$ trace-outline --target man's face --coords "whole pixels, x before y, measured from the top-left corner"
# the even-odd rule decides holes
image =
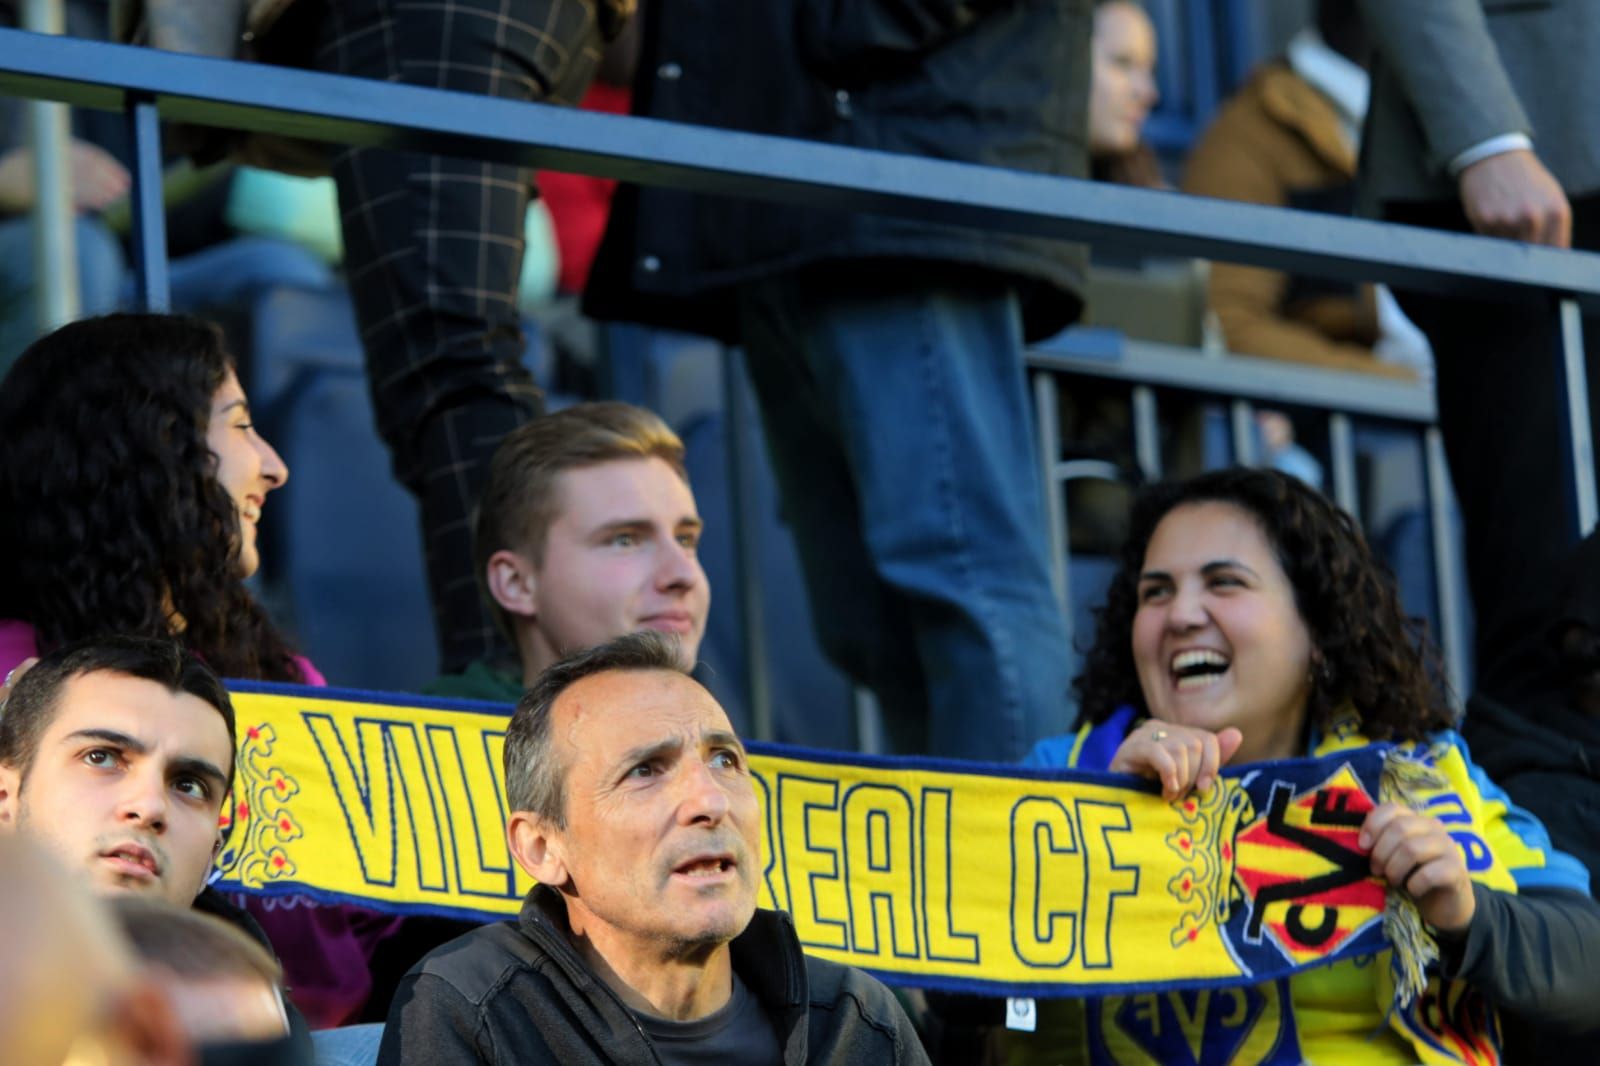
[[[202,888],[219,843],[218,820],[233,753],[223,718],[213,706],[190,694],[172,692],[159,683],[101,670],[68,679],[59,691],[56,709],[25,778],[9,767],[0,767],[0,821],[30,835],[70,870],[85,870],[94,892],[131,891],[155,894],[179,906],[189,907]]]
[[[566,828],[550,834],[561,867],[547,879],[565,893],[572,927],[598,945],[608,943],[642,955],[719,946],[742,932],[754,913],[760,853],[760,814],[744,751],[722,709],[702,686],[680,673],[661,671],[615,671],[584,678],[561,695],[554,708],[552,755],[568,767],[565,782]]]
[[[676,635],[692,663],[705,630],[711,592],[696,554],[702,526],[690,488],[667,463],[657,458],[619,460],[564,471],[556,480],[557,516],[548,530],[542,564],[533,568],[534,662],[525,665],[536,671],[565,655],[640,630],[652,629]]]

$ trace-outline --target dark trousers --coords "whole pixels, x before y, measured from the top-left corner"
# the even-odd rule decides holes
[[[542,411],[541,393],[521,363],[523,343],[515,301],[523,255],[525,214],[534,183],[531,169],[410,152],[362,148],[340,151],[332,167],[339,190],[349,282],[360,324],[377,427],[390,450],[396,477],[418,498],[443,671],[453,671],[495,652],[497,633],[483,603],[472,561],[472,514],[491,454],[504,434]],[[322,70],[518,100],[576,103],[594,74],[602,47],[591,0],[333,0],[317,56]]]
[[[1571,463],[1564,444],[1565,394],[1559,369],[1561,335],[1554,304],[1541,308],[1405,292],[1396,293],[1403,310],[1428,335],[1436,356],[1438,417],[1465,526],[1467,579],[1476,617],[1476,688],[1510,704],[1551,675],[1553,656],[1549,627],[1560,595],[1561,565],[1579,539],[1573,504]],[[1385,216],[1391,221],[1465,232],[1471,229],[1458,203],[1391,204]],[[1574,200],[1573,246],[1584,250],[1600,250],[1600,196]],[[1600,411],[1600,318],[1590,315],[1583,320],[1590,412]]]

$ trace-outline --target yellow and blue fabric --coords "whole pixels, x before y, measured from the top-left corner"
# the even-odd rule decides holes
[[[1490,1004],[1463,983],[1431,976],[1426,993],[1407,1009],[1392,1010],[1393,981],[1387,944],[1375,951],[1329,952],[1317,966],[1312,956],[1383,904],[1363,883],[1305,893],[1310,878],[1290,871],[1291,860],[1273,847],[1280,842],[1256,822],[1237,835],[1236,889],[1259,912],[1272,937],[1307,965],[1302,971],[1267,982],[1218,991],[1169,990],[1117,996],[1091,996],[1083,1002],[1042,1008],[1038,1046],[1048,1059],[1102,1063],[1200,1062],[1235,1063],[1359,1062],[1364,1063],[1491,1063],[1499,1061],[1499,1025]],[[1541,823],[1517,806],[1474,765],[1462,739],[1451,730],[1400,750],[1432,766],[1447,784],[1421,797],[1424,808],[1438,816],[1462,849],[1472,878],[1507,893],[1536,886],[1588,891],[1587,871],[1572,858],[1553,848]],[[1104,769],[1137,720],[1132,708],[1123,708],[1104,722],[1036,745],[1026,764],[1035,768]],[[1320,763],[1373,750],[1353,714],[1345,714],[1309,747]],[[1295,904],[1260,907],[1264,892],[1299,879]],[[1335,809],[1338,792],[1317,793],[1323,820]],[[1350,833],[1360,824],[1358,805],[1344,803]],[[1272,764],[1244,768],[1244,782],[1271,771]]]
[[[790,912],[807,951],[902,984],[1017,996],[1091,996],[1094,1046],[1101,1061],[1169,1061],[1167,1039],[1206,1049],[1249,1048],[1256,1062],[1314,1050],[1333,1020],[1348,1027],[1351,1002],[1361,1000],[1366,1037],[1381,1024],[1384,885],[1369,875],[1354,830],[1375,803],[1388,746],[1367,744],[1354,731],[1336,732],[1310,757],[1230,771],[1209,793],[1166,804],[1150,782],[1104,772],[1114,737],[1092,731],[1076,740],[1077,768],[1033,769],[924,759],[890,759],[751,744],[751,768],[764,819],[759,904]],[[489,920],[513,915],[531,884],[507,853],[502,759],[508,706],[256,683],[233,684],[241,748],[219,875],[224,889],[309,896],[407,914],[437,914]],[[1427,801],[1458,831],[1476,876],[1497,887],[1572,881],[1538,831],[1473,772],[1462,749],[1446,744],[1434,754],[1452,789]],[[1418,1015],[1469,1018],[1437,1038],[1483,1037],[1474,1001],[1447,992]],[[1412,1061],[1462,1061],[1470,1056],[1418,1052]],[[1434,1032],[1422,1026],[1414,1038],[1419,1050]]]

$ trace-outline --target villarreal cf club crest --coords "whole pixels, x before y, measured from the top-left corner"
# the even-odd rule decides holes
[[[1259,975],[1261,982],[1239,987],[1166,990],[1093,999],[1088,1015],[1088,1043],[1091,1061],[1120,1063],[1247,1064],[1299,1063],[1302,1058],[1286,980],[1267,976],[1327,961],[1336,955],[1348,958],[1382,950],[1385,887],[1370,874],[1368,856],[1358,848],[1359,828],[1376,801],[1349,763],[1334,763],[1332,773],[1314,782],[1273,780],[1271,768],[1248,775],[1234,786],[1188,797],[1176,804],[1183,824],[1165,843],[1183,861],[1166,891],[1185,908],[1169,939],[1175,951],[1216,933],[1244,976]]]
[[[1336,954],[1381,949],[1386,886],[1371,874],[1368,855],[1358,847],[1359,828],[1376,803],[1348,764],[1343,764],[1332,776],[1310,788],[1297,789],[1280,782],[1272,784],[1265,809],[1243,825],[1235,839],[1236,866],[1233,879],[1242,897],[1242,906],[1224,923],[1224,937],[1241,962],[1251,971],[1265,966],[1261,952],[1275,952],[1296,965],[1314,964]]]

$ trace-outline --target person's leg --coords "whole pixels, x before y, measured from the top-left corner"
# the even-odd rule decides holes
[[[823,419],[818,388],[801,349],[804,332],[804,310],[796,306],[792,286],[781,281],[748,287],[741,300],[741,325],[749,374],[762,412],[762,425],[787,521],[793,530],[818,641],[826,656],[856,684],[873,691],[882,711],[890,749],[902,752],[923,751],[927,745],[927,693],[923,671],[903,601],[879,579],[863,541],[860,506],[837,431]]]
[[[1064,731],[1071,722],[1068,688],[1075,665],[1051,582],[1046,524],[1024,377],[1020,312],[1016,293],[1003,283],[976,274],[903,264],[878,264],[863,270],[814,271],[792,280],[807,369],[816,386],[820,419],[839,443],[859,505],[859,529],[877,578],[902,601],[925,679],[930,753],[978,759],[1015,761],[1040,737]],[[817,612],[824,627],[835,623],[825,608]]]
[[[376,1062],[384,1031],[383,1023],[368,1023],[314,1031],[311,1035],[315,1066],[373,1066]]]
[[[494,652],[498,642],[471,563],[471,515],[489,457],[504,434],[541,411],[541,396],[520,362],[523,344],[515,301],[523,252],[524,217],[532,186],[531,170],[409,152],[354,148],[336,155],[333,170],[339,187],[348,276],[361,327],[378,428],[390,449],[397,476],[419,499],[443,670],[449,673]],[[592,76],[601,46],[592,0],[334,0],[319,63],[335,72],[514,99],[574,103]]]
[[[1429,338],[1435,352],[1438,416],[1464,527],[1467,578],[1475,615],[1475,675],[1477,688],[1511,702],[1551,666],[1548,633],[1551,600],[1558,594],[1559,563],[1578,539],[1571,503],[1571,472],[1559,430],[1566,416],[1557,368],[1560,335],[1554,311],[1408,292],[1397,295],[1405,312]],[[1466,230],[1467,222],[1456,205],[1396,205],[1389,219],[1443,229]],[[1596,201],[1575,204],[1575,245],[1600,246]],[[1592,414],[1600,365],[1600,322],[1591,316],[1584,321]]]
[[[276,285],[288,285],[306,288],[321,288],[333,284],[333,272],[326,262],[310,251],[290,241],[275,237],[243,236],[222,242],[172,261],[169,266],[172,307],[179,311],[198,312],[221,307],[241,307],[256,293]]]
[[[23,351],[40,333],[37,322],[35,266],[32,217],[24,216],[0,220],[0,377]],[[76,254],[81,316],[106,314],[120,307],[122,288],[129,269],[118,239],[95,217],[79,216],[75,226]]]

